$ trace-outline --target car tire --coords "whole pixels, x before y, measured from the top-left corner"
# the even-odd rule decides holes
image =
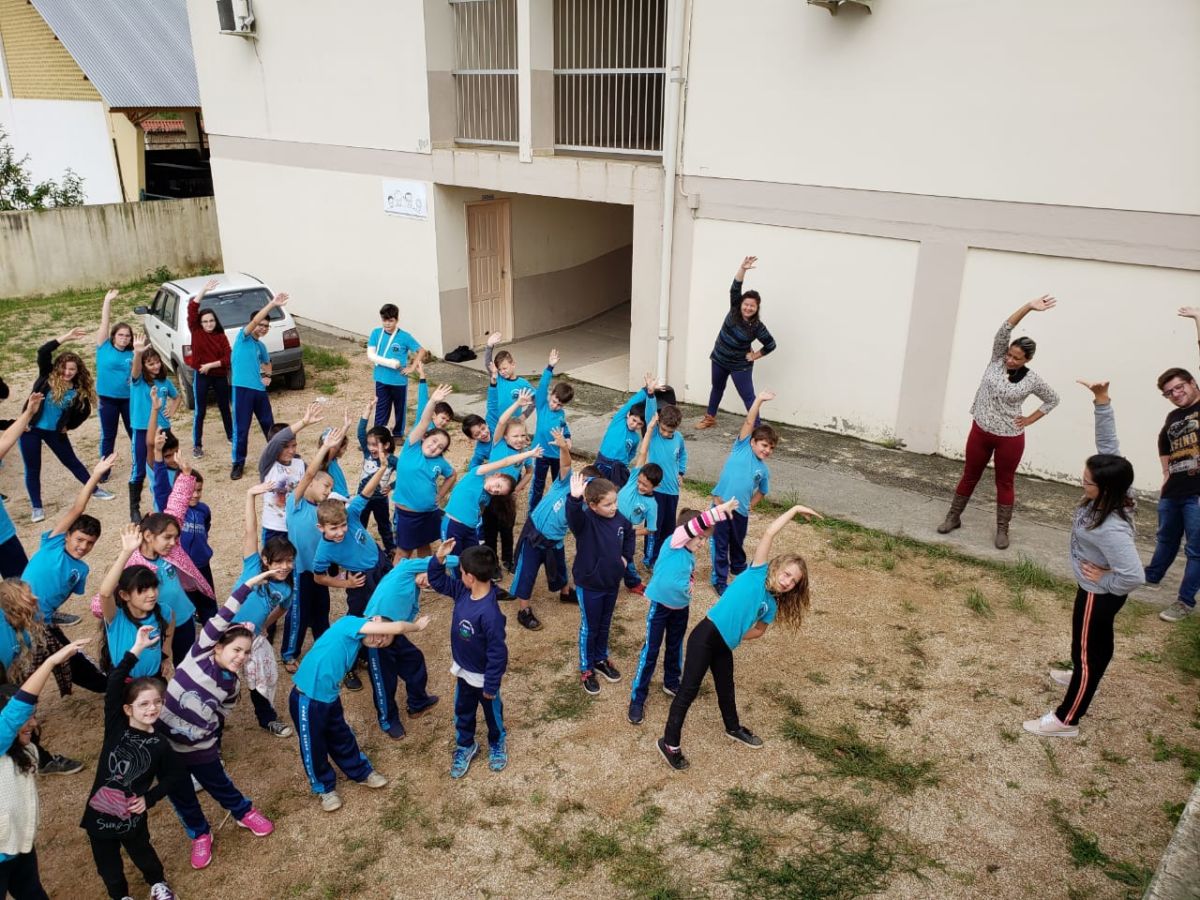
[[[189,367],[179,361],[174,361],[174,368],[184,408],[191,410],[195,410],[194,383],[194,373]]]
[[[303,390],[306,386],[306,372],[303,363],[299,369],[287,374],[286,379],[286,384],[289,390]]]

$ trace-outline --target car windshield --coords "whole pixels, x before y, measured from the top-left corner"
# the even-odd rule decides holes
[[[216,314],[223,329],[239,328],[245,326],[259,309],[263,307],[271,298],[270,292],[264,288],[256,288],[251,290],[226,292],[214,295],[206,295],[202,302],[203,308],[211,308]],[[283,318],[283,311],[275,306],[268,315],[269,321],[277,321]]]

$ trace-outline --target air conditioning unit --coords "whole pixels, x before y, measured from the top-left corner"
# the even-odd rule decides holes
[[[221,33],[247,37],[255,37],[255,21],[250,0],[217,0],[218,15]]]

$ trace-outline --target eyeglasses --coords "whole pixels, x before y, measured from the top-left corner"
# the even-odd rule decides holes
[[[1172,387],[1165,388],[1162,392],[1162,396],[1169,399],[1173,396],[1185,393],[1188,387],[1187,383],[1181,383]]]

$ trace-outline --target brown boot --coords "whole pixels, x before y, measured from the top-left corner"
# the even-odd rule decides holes
[[[995,540],[995,547],[998,549],[1007,549],[1010,543],[1009,534],[1009,524],[1012,517],[1013,509],[1013,505],[997,505],[997,526]]]
[[[714,416],[706,414],[697,423],[695,427],[699,430],[707,429],[712,427],[716,424],[716,420]]]
[[[961,514],[968,503],[970,498],[956,494],[954,494],[951,506],[943,522],[937,528],[937,532],[941,534],[946,534],[961,527]]]

